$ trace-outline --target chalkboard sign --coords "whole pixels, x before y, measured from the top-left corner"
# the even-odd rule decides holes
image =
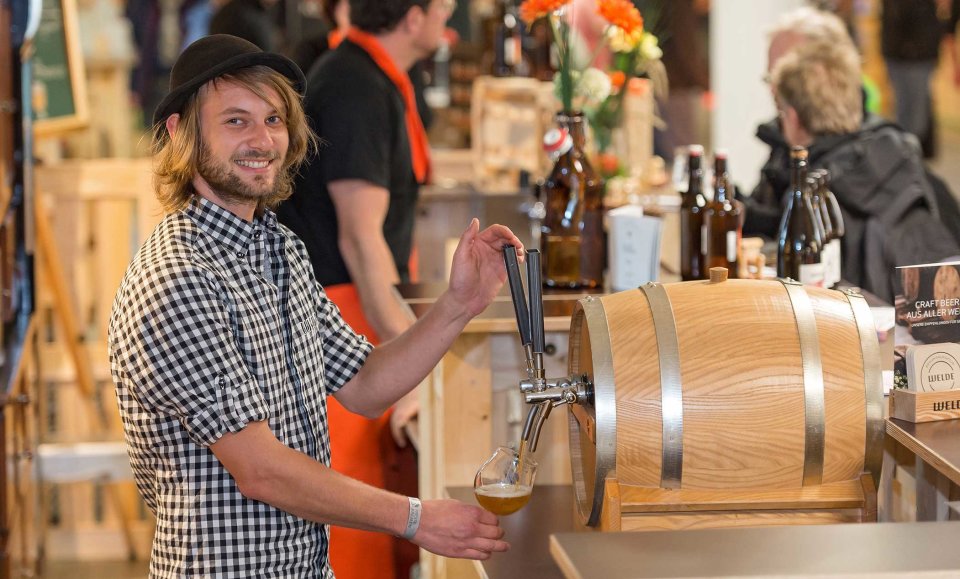
[[[33,40],[31,99],[33,111],[35,133],[39,136],[51,135],[84,127],[88,121],[86,84],[82,55],[79,42],[75,0],[42,0],[42,9],[40,23]]]

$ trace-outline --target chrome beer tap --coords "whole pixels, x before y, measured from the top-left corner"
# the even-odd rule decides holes
[[[526,402],[531,405],[522,432],[522,438],[531,452],[536,450],[542,426],[554,408],[561,405],[582,402],[590,397],[590,385],[585,376],[566,376],[559,378],[546,378],[543,357],[545,346],[541,272],[541,252],[535,249],[527,250],[526,256],[527,280],[529,295],[529,311],[523,288],[516,249],[513,245],[504,245],[503,250],[511,294],[526,362],[527,378],[520,381],[520,390]]]

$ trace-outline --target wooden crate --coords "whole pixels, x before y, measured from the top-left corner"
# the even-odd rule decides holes
[[[163,216],[153,194],[151,159],[74,160],[36,168],[38,230],[45,227],[50,236],[38,235],[37,300],[41,397],[40,437],[44,443],[121,442],[123,438],[106,352],[107,327],[114,294],[134,253]],[[78,559],[124,558],[131,555],[147,557],[154,523],[142,505],[130,476],[82,473],[69,480],[57,475],[52,482],[42,474],[56,471],[57,461],[71,460],[71,452],[40,452],[40,466],[42,535],[48,557]],[[75,318],[72,326],[64,323],[65,316]],[[76,362],[79,356],[86,367]]]
[[[890,417],[917,423],[960,418],[960,390],[951,390],[928,392],[919,392],[910,390],[896,389],[890,393]]]
[[[488,193],[518,192],[519,172],[525,170],[535,179],[546,174],[551,165],[542,150],[543,134],[554,125],[553,117],[559,107],[553,94],[552,84],[529,78],[500,78],[481,76],[474,80],[471,108],[471,127],[474,173],[474,184],[481,190]]]

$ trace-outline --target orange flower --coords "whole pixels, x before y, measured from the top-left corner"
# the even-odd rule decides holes
[[[606,151],[598,154],[598,161],[601,172],[607,175],[611,175],[616,174],[620,166],[620,162],[616,154]]]
[[[624,72],[619,70],[615,70],[608,73],[611,83],[612,88],[614,92],[618,91],[622,88],[626,81],[626,76]]]
[[[598,0],[598,13],[612,25],[619,28],[629,35],[643,30],[643,19],[639,11],[630,0]]]
[[[527,24],[531,24],[537,20],[559,9],[570,2],[572,0],[524,0],[519,9],[520,18]]]

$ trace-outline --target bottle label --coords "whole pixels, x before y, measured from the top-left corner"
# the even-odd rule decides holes
[[[509,66],[515,66],[520,60],[519,54],[520,52],[520,41],[519,37],[509,37],[504,40],[504,61]]]
[[[833,270],[831,254],[832,250],[828,244],[822,247],[820,255],[821,262],[823,269],[823,282],[822,287],[831,287],[833,282],[832,282],[831,277],[833,274]]]
[[[834,284],[839,283],[842,278],[842,268],[841,247],[839,239],[833,239],[828,243],[828,247],[832,248],[831,253],[832,278]]]
[[[805,285],[810,285],[818,287],[823,287],[824,283],[824,266],[822,262],[821,263],[809,264],[801,264],[799,267],[799,281]]]
[[[708,235],[706,221],[705,219],[703,224],[700,229],[700,252],[701,256],[708,256]]]
[[[736,261],[738,252],[737,233],[736,231],[728,231],[726,235],[726,258],[728,262],[732,263]]]

